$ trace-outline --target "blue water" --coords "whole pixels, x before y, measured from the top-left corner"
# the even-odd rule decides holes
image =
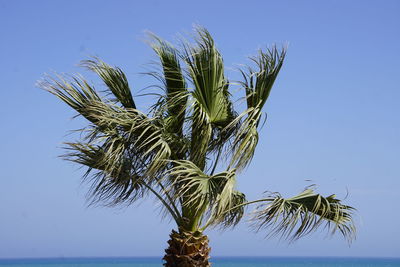
[[[309,266],[330,267],[337,267],[341,266],[348,267],[384,267],[400,266],[400,258],[331,258],[289,257],[239,257],[214,257],[211,261],[213,267],[301,267]],[[151,258],[71,258],[49,259],[0,259],[0,266],[3,267],[129,267],[154,267],[162,266],[162,262],[160,258]]]

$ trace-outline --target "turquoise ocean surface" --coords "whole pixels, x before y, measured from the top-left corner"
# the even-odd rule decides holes
[[[327,267],[352,266],[356,267],[375,266],[379,267],[388,266],[400,266],[400,258],[327,258],[297,257],[212,257],[212,267],[285,267],[283,266],[292,267],[316,266]],[[86,267],[150,267],[162,266],[161,258],[151,257],[145,258],[69,258],[47,259],[0,259],[0,266],[3,267]]]

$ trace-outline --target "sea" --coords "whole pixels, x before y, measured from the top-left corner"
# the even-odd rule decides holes
[[[211,260],[213,267],[303,267],[307,266],[330,267],[370,267],[383,267],[400,266],[400,258],[350,258],[328,257],[213,257]],[[135,258],[60,258],[38,259],[0,259],[0,266],[3,267],[162,267],[162,262],[161,258],[155,257],[139,257]]]

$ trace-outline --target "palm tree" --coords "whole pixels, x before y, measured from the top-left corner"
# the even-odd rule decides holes
[[[331,234],[339,230],[348,241],[354,239],[355,229],[352,217],[354,209],[345,205],[333,195],[324,197],[314,192],[314,188],[308,188],[295,197],[285,198],[277,193],[269,194],[258,200],[248,201],[243,193],[235,189],[237,174],[249,164],[254,154],[259,137],[258,132],[263,116],[262,110],[269,96],[271,89],[284,61],[286,50],[275,46],[259,51],[257,55],[251,58],[253,66],[241,71],[242,81],[235,83],[243,89],[245,110],[240,113],[235,111],[230,92],[231,83],[225,75],[223,59],[207,29],[199,27],[195,30],[194,43],[184,42],[179,50],[155,35],[150,35],[152,47],[160,61],[160,71],[149,73],[161,82],[162,93],[158,94],[156,103],[145,113],[138,110],[126,77],[121,69],[109,65],[97,58],[83,61],[82,66],[97,74],[107,87],[102,94],[80,76],[49,76],[40,83],[40,87],[55,95],[89,121],[89,126],[81,130],[81,141],[66,143],[66,159],[87,167],[83,179],[89,179],[91,185],[90,202],[112,206],[124,203],[130,204],[149,195],[155,197],[176,224],[177,229],[172,231],[164,259],[164,266],[210,266],[208,239],[203,233],[208,227],[219,226],[225,229],[240,223],[247,205],[256,204],[251,216],[255,230],[268,230],[268,236],[277,235],[290,240],[295,240],[316,230],[320,226],[324,224]]]

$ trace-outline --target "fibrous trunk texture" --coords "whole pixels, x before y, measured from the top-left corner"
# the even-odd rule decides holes
[[[165,261],[164,266],[169,267],[210,267],[209,258],[210,249],[208,245],[208,237],[200,232],[199,231],[193,232],[181,230],[177,232],[173,230],[170,236],[170,240],[168,241],[169,247],[165,251],[166,253],[163,259]]]

